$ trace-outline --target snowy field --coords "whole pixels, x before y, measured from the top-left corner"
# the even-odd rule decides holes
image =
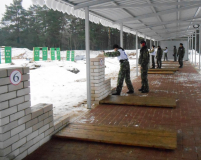
[[[12,61],[15,64],[11,66],[27,66],[31,68],[35,68],[34,65],[39,65],[40,67],[30,71],[31,95],[31,102],[32,106],[39,103],[49,103],[53,104],[54,109],[54,116],[60,116],[68,114],[69,116],[75,117],[87,111],[87,107],[86,104],[79,105],[86,100],[86,60],[81,60],[76,62],[64,61],[66,60],[58,61],[41,61],[29,63],[29,59],[33,57],[33,52],[27,49],[14,48],[12,50],[12,54],[14,58]],[[105,72],[107,78],[111,78],[112,88],[116,86],[119,68],[119,63],[117,58],[106,58],[105,66],[106,64]],[[135,79],[135,74],[136,60],[134,55],[130,57],[131,75],[131,79]],[[101,53],[100,51],[91,51],[91,58],[95,57]],[[75,51],[75,55],[85,55],[85,51]],[[69,71],[67,71],[75,68],[79,70],[79,73],[76,74]],[[10,66],[10,64],[0,64],[0,68],[6,67]],[[65,58],[66,51],[61,51],[61,57]],[[128,54],[136,52],[134,50],[130,50],[125,52]],[[2,58],[2,63],[4,61]]]

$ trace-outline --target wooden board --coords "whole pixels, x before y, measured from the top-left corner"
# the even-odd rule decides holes
[[[158,72],[168,71],[175,72],[179,70],[178,68],[163,68],[159,69],[158,68],[154,69],[149,69],[149,71],[153,72],[160,71]]]
[[[124,105],[141,106],[147,106],[158,107],[162,107],[175,108],[176,106],[176,100],[173,98],[151,97],[146,97],[128,96],[115,96],[111,95],[100,101],[100,104],[111,104]]]
[[[174,74],[176,72],[172,71],[148,71],[148,74],[169,74],[167,75],[171,74]]]
[[[149,147],[153,148],[170,149],[176,149],[177,147],[177,132],[175,131],[156,130],[152,130],[140,129],[135,127],[131,127],[109,126],[105,126],[86,124],[71,124],[56,134],[55,136],[61,138],[73,139],[87,141],[99,142],[112,144],[127,145],[132,146]]]

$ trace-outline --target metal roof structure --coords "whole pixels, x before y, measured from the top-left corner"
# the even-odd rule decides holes
[[[172,39],[180,37],[186,37],[192,34],[194,30],[193,25],[201,23],[201,14],[200,10],[201,4],[201,0],[32,0],[34,4],[42,5],[46,4],[49,8],[73,15],[80,18],[85,18],[85,7],[89,7],[89,20],[96,23],[100,23],[99,22],[105,26],[109,26],[115,28],[120,29],[120,25],[123,24],[123,31],[135,34],[138,32],[138,36],[142,37],[146,36],[147,39],[151,39],[159,41],[162,40]]]

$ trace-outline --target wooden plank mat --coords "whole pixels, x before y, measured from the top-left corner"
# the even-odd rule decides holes
[[[154,69],[149,69],[149,71],[153,71],[154,72],[158,71],[161,72],[166,71],[170,71],[175,72],[179,70],[178,68],[163,68],[159,69],[158,68]]]
[[[169,74],[167,75],[171,74],[174,74],[176,72],[172,71],[148,71],[148,74]]]
[[[110,95],[104,99],[100,101],[100,104],[111,104],[124,105],[141,106],[147,106],[158,107],[162,107],[175,108],[176,106],[176,100],[173,98],[169,98],[163,97],[165,98],[159,97],[146,97],[128,96],[116,96]]]
[[[74,139],[86,141],[90,141],[106,143],[112,144],[127,145],[132,146],[149,147],[153,148],[170,149],[176,149],[177,147],[177,135],[176,131],[155,130],[151,130],[141,129],[133,127],[108,126],[104,126],[87,124],[71,124],[56,134],[55,136],[61,138]]]

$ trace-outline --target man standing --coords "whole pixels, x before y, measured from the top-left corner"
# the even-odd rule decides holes
[[[163,55],[163,51],[160,46],[158,46],[157,55],[156,54],[157,64],[157,68],[160,68],[161,69],[162,64],[161,60]]]
[[[182,43],[180,43],[180,46],[178,50],[177,56],[179,56],[179,59],[178,59],[180,66],[179,68],[183,68],[183,58],[185,54],[185,48],[184,48]]]
[[[173,57],[174,55],[174,61],[177,61],[177,50],[175,45],[174,47],[174,52]]]
[[[127,87],[129,91],[126,93],[130,94],[134,93],[134,89],[130,79],[130,65],[128,59],[128,57],[123,48],[120,47],[116,44],[113,46],[114,52],[110,52],[104,53],[105,57],[117,57],[120,63],[120,70],[119,72],[117,85],[116,89],[116,93],[111,94],[114,95],[120,95],[122,88],[124,80],[124,78],[127,85]]]
[[[155,49],[155,45],[152,45],[152,49],[150,50],[150,54],[152,58],[152,69],[155,69],[155,56],[156,54]]]
[[[165,58],[167,62],[168,60],[168,55],[167,57],[168,52],[168,48],[166,46],[166,49],[164,51],[165,55],[164,53],[164,60],[165,62]]]
[[[138,90],[141,91],[143,93],[147,93],[149,92],[148,77],[147,79],[148,73],[147,74],[148,70],[149,56],[150,58],[149,54],[148,47],[147,49],[146,43],[145,41],[141,41],[141,47],[139,59],[139,63],[141,66],[141,81],[142,85],[141,89]]]

